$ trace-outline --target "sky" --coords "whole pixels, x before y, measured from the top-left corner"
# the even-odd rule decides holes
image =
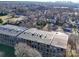
[[[79,0],[2,0],[3,1],[36,1],[40,2],[38,1],[43,2],[50,2],[61,1],[69,1],[77,3],[79,3]],[[1,1],[1,0],[0,0],[0,1]]]

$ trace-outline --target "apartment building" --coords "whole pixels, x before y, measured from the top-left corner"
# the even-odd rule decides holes
[[[25,31],[17,37],[19,38],[18,41],[19,42],[25,42],[32,47],[37,49],[43,56],[64,56],[64,53],[67,47],[68,37],[68,35],[64,34],[65,33],[51,31],[51,32],[39,30],[35,28],[30,28],[32,29],[29,29]]]
[[[16,44],[17,40],[17,37],[15,37],[27,29],[23,27],[24,28],[12,25],[2,25],[4,26],[0,25],[0,43],[3,44],[10,46],[12,46],[12,47]]]
[[[5,26],[0,26],[0,43],[14,47],[15,44],[21,42],[26,43],[30,46],[36,49],[45,57],[46,56],[47,57],[51,56],[50,57],[54,56],[58,56],[59,57],[64,56],[64,53],[67,47],[68,37],[68,35],[64,33],[52,31],[50,32],[36,29],[36,28],[27,29],[27,28],[15,26],[13,25],[3,25]]]

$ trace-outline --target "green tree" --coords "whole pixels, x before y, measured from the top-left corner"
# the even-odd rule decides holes
[[[38,27],[43,28],[46,24],[46,22],[42,20],[38,20],[36,23],[36,24]]]

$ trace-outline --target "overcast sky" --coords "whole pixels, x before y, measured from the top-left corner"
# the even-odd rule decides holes
[[[3,1],[37,1],[46,2],[50,2],[61,1],[73,1],[71,2],[79,3],[79,0],[2,0]],[[0,0],[0,1],[1,1],[1,0]]]

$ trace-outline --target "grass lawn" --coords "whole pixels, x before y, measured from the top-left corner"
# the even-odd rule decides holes
[[[4,57],[14,57],[15,56],[14,53],[14,48],[1,44],[0,45],[0,58],[1,56]]]

